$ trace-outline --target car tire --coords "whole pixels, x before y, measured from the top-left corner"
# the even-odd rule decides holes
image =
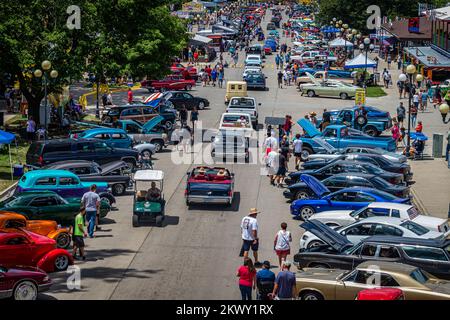
[[[186,91],[188,91],[192,90],[192,85],[186,85],[185,88]]]
[[[145,149],[147,150],[143,150],[141,153],[142,157],[151,159],[153,154],[151,150]]]
[[[133,213],[132,220],[132,226],[135,227],[139,227],[140,225],[139,216],[138,216],[134,214]]]
[[[58,235],[55,240],[57,245],[57,248],[66,249],[70,246],[71,241],[71,237],[69,233],[65,232],[63,232]]]
[[[20,301],[27,301],[25,300],[31,301],[36,300],[38,295],[38,288],[37,286],[34,282],[27,280],[17,283],[14,288],[12,296],[13,300]]]
[[[379,136],[380,134],[376,128],[372,126],[366,126],[364,129],[364,133],[365,133],[370,136],[375,137]]]
[[[315,92],[312,90],[308,90],[307,92],[307,96],[311,98],[316,96]]]
[[[361,115],[356,118],[356,123],[360,126],[362,127],[366,125],[367,123],[367,118],[363,115]]]
[[[302,149],[301,156],[301,160],[303,161],[305,161],[310,157],[308,156],[314,153],[312,149],[309,147],[303,147]]]
[[[294,200],[305,199],[310,197],[312,195],[308,192],[303,190],[299,190],[301,191],[296,192],[294,199]]]
[[[341,92],[340,97],[342,100],[347,100],[348,98],[348,94],[346,93],[342,93]]]
[[[124,194],[125,194],[126,190],[126,186],[125,185],[121,183],[117,183],[112,186],[112,192],[114,196],[120,196]]]
[[[102,121],[104,123],[108,123],[106,124],[112,123],[112,117],[108,116],[105,116]]]
[[[206,106],[205,107],[205,103],[204,101],[200,101],[198,104],[198,110],[204,110]]]
[[[60,255],[56,257],[54,263],[54,267],[56,271],[64,271],[68,268],[69,264],[69,257],[66,255]]]
[[[299,210],[300,212],[300,217],[303,221],[307,221],[315,212],[315,210],[310,206],[304,206]]]
[[[105,197],[104,195],[100,197],[101,202],[106,202],[110,207],[112,206],[112,202],[110,198],[106,196]]]
[[[319,293],[312,291],[308,291],[300,294],[300,299],[303,300],[324,300],[324,297]]]
[[[163,149],[164,145],[164,143],[162,141],[158,140],[157,141],[153,141],[150,143],[154,144],[155,148],[155,152],[159,152]]]
[[[310,242],[309,242],[307,246],[308,249],[319,246],[319,245],[323,245],[324,243],[322,241],[318,240],[314,240]]]
[[[172,130],[174,125],[173,122],[169,121],[166,121],[164,124],[165,128],[169,131]]]

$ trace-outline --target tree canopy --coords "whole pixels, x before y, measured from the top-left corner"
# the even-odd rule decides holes
[[[49,79],[49,93],[58,92],[62,86],[75,79],[80,79],[85,71],[101,76],[116,76],[127,74],[137,77],[149,75],[157,77],[167,73],[172,57],[178,55],[187,42],[187,36],[185,26],[179,18],[171,15],[168,6],[172,2],[168,0],[100,0],[96,1],[80,0],[76,2],[81,10],[81,29],[70,30],[66,24],[69,14],[66,9],[74,3],[69,0],[11,0],[13,1],[0,1],[0,74],[10,74],[18,79],[23,92],[29,103],[30,112],[38,120],[40,102],[44,96],[42,80],[33,76],[33,71],[41,68],[41,62],[49,59],[52,63],[52,68],[60,73],[57,79]]]

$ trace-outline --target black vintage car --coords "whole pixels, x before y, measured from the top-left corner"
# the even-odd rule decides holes
[[[391,194],[401,198],[407,198],[410,194],[410,187],[403,185],[395,185],[383,179],[377,175],[361,173],[344,173],[331,176],[321,182],[332,192],[334,192],[345,188],[356,187],[365,187],[374,188]],[[285,197],[291,200],[304,199],[313,196],[314,192],[303,182],[298,182],[289,186],[283,193]]]
[[[127,188],[131,186],[131,179],[130,175],[131,173],[127,164],[123,161],[116,161],[105,164],[101,166],[97,163],[92,161],[73,160],[71,161],[63,161],[54,163],[45,167],[48,169],[58,169],[67,170],[72,172],[79,176],[80,180],[91,182],[95,181],[106,182],[111,188],[113,195],[117,196],[124,195]]]
[[[337,232],[332,228],[319,221],[313,220],[309,220],[301,225],[302,228],[312,233],[326,243],[306,249],[301,249],[294,257],[294,262],[299,269],[310,267],[316,267],[349,270],[353,270],[359,264],[366,261],[385,261],[395,262],[412,265],[420,268],[441,279],[450,279],[450,239],[435,240],[394,236],[374,236],[366,238],[359,243],[354,245],[343,235]]]
[[[192,110],[195,106],[198,110],[202,110],[208,107],[210,103],[207,99],[199,97],[194,96],[184,91],[171,91],[164,94],[163,98],[166,102],[167,106],[168,105],[172,104],[174,108],[178,110],[182,108],[183,104],[187,108],[185,109]]]
[[[370,163],[381,168],[386,171],[403,174],[405,181],[410,181],[412,178],[412,174],[410,169],[410,165],[405,163],[393,162],[388,160],[381,155],[373,154],[369,155],[363,154],[345,154],[347,155],[342,155],[332,160],[317,159],[305,162],[302,166],[305,170],[316,169],[321,168],[326,165],[336,162],[340,160],[353,161],[357,161],[366,163]]]
[[[138,159],[140,153],[136,150],[130,149],[114,148],[110,147],[103,141],[95,139],[54,139],[56,140],[38,141],[34,141],[27,152],[26,159],[27,165],[38,167],[42,167],[49,164],[61,161],[68,161],[79,160],[94,161],[102,165],[114,161],[123,160],[132,169],[136,166]]]
[[[384,170],[377,166],[370,163],[353,161],[340,160],[335,162],[328,164],[320,168],[311,170],[303,170],[296,172],[290,173],[288,179],[286,179],[286,183],[289,185],[299,182],[299,179],[302,174],[308,174],[320,180],[323,180],[334,175],[342,173],[363,173],[376,175],[393,184],[402,184],[404,180],[404,175],[402,174],[390,172]]]

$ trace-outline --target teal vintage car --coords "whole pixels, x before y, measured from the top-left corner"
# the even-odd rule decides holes
[[[345,99],[354,98],[356,95],[356,91],[359,87],[339,81],[319,81],[315,78],[311,76],[310,78],[313,83],[301,84],[300,89],[302,95],[306,94],[309,97],[321,96],[334,97],[338,97],[345,100]]]
[[[1,202],[0,203],[0,210],[11,212],[15,212],[23,215],[30,220],[54,220],[59,224],[65,226],[73,225],[75,215],[80,212],[81,197],[67,198],[63,198],[55,192],[49,191],[35,191],[33,192],[25,192],[14,195]],[[100,218],[106,217],[111,208],[107,201],[102,201],[100,207]]]

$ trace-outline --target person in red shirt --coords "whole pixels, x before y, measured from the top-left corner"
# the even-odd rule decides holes
[[[128,104],[132,104],[133,100],[133,93],[130,87],[128,90]]]
[[[241,292],[242,300],[252,300],[252,290],[256,288],[256,270],[251,259],[249,258],[244,258],[244,264],[238,268],[236,275],[239,279],[239,287]]]
[[[198,64],[198,60],[199,56],[197,49],[193,54],[193,56],[195,64]]]
[[[422,121],[418,121],[418,123],[415,129],[417,133],[422,133],[423,127]]]

